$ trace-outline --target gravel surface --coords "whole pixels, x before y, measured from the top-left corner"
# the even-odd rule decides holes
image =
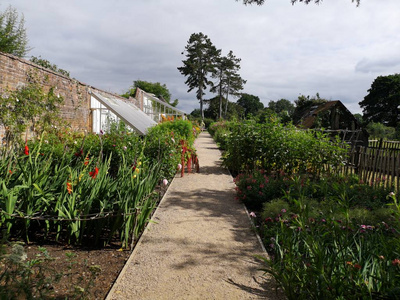
[[[220,167],[220,158],[221,154],[209,133],[202,132],[195,143],[200,163],[200,173],[187,174],[183,177],[177,176],[172,182],[153,218],[154,223],[150,224],[141,238],[106,299],[249,299],[278,299],[273,281],[258,270],[263,264],[255,259],[255,255],[267,255],[263,250],[251,226],[251,222],[243,205],[234,199],[235,195],[233,179],[227,170]]]

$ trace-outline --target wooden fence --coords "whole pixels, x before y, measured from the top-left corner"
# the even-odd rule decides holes
[[[363,147],[352,148],[349,154],[349,158],[342,171],[346,174],[350,174],[352,173],[357,174],[362,181],[371,185],[378,186],[393,187],[397,190],[400,186],[400,149],[395,148]],[[388,145],[393,146],[390,143]]]
[[[393,151],[400,151],[400,141],[389,141],[381,139],[377,140],[369,140],[368,142],[368,146],[369,148],[380,149],[385,149]]]

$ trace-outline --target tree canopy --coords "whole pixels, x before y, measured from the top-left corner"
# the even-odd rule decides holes
[[[2,14],[0,11],[0,51],[11,54],[16,56],[21,57],[25,56],[30,49],[28,47],[28,41],[25,26],[25,22],[23,13],[20,18],[16,9],[9,6]]]
[[[229,99],[229,95],[237,96],[242,89],[246,81],[242,79],[238,72],[240,69],[240,63],[241,59],[236,57],[231,50],[226,56],[221,56],[216,59],[216,65],[214,73],[213,72],[212,77],[217,79],[217,83],[213,85],[210,91],[214,93],[218,93],[219,99],[219,118],[222,118],[223,104],[223,97],[225,96],[226,100]],[[228,101],[225,101],[224,114],[226,118],[228,107]]]
[[[360,107],[363,109],[363,118],[367,123],[371,122],[382,123],[387,126],[396,127],[399,118],[400,102],[400,74],[392,74],[394,75],[382,76],[378,76],[373,82],[370,89],[368,91],[368,95],[365,96],[363,101],[359,102]]]
[[[221,98],[218,96],[216,96],[212,98],[207,100],[204,100],[205,104],[207,104],[208,107],[204,110],[204,114],[205,118],[209,118],[215,120],[221,119],[220,118],[220,104]],[[244,112],[244,109],[239,105],[235,103],[229,101],[224,97],[222,97],[222,105],[227,108],[227,110],[225,114],[225,118],[227,119],[238,118],[242,116]]]
[[[238,98],[237,104],[243,107],[244,109],[244,113],[246,117],[250,114],[255,115],[261,110],[265,107],[264,106],[263,104],[260,100],[258,96],[254,96],[254,95],[243,93],[239,99]]]
[[[268,104],[268,108],[275,112],[275,113],[279,114],[283,112],[287,112],[287,113],[290,117],[294,112],[295,108],[294,104],[290,101],[286,99],[279,99],[281,100],[273,101],[271,100]]]
[[[188,93],[196,88],[196,98],[199,100],[200,104],[201,117],[204,118],[203,101],[203,97],[208,86],[212,85],[209,75],[214,72],[216,58],[220,55],[220,51],[216,48],[208,37],[208,36],[200,32],[201,33],[193,33],[190,37],[183,53],[186,57],[186,59],[182,61],[184,66],[176,68],[187,78],[185,83],[188,87]]]
[[[148,93],[154,94],[156,97],[164,100],[171,105],[175,107],[176,107],[179,101],[176,98],[175,100],[171,102],[171,94],[169,90],[166,85],[167,84],[162,84],[158,82],[154,82],[156,83],[141,80],[137,80],[133,82],[133,86],[124,94],[122,96],[126,98],[133,97],[135,97],[137,87],[144,91]]]
[[[308,4],[311,2],[313,2],[317,4],[319,4],[324,1],[322,0],[290,0],[293,6],[296,2],[302,2],[306,4]],[[265,0],[243,0],[243,2],[246,6],[248,4],[252,4],[263,5],[265,2]],[[361,5],[360,4],[360,0],[350,0],[353,2],[351,3],[356,2],[357,6]],[[237,0],[235,1],[240,1],[238,0]]]

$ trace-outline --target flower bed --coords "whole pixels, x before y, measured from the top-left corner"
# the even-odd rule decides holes
[[[381,185],[372,186],[362,183],[356,176],[342,177],[338,172],[345,157],[346,149],[341,146],[339,142],[315,132],[300,131],[291,126],[287,126],[274,122],[259,124],[253,121],[247,121],[243,123],[230,124],[224,143],[225,147],[224,163],[237,175],[235,179],[238,200],[243,201],[251,211],[250,215],[253,219],[257,228],[270,255],[270,259],[264,259],[264,271],[273,275],[278,284],[289,299],[371,299],[379,298],[394,299],[399,296],[400,276],[400,208],[397,197],[391,188],[386,188]],[[227,127],[220,124],[215,127],[215,132],[225,132]]]

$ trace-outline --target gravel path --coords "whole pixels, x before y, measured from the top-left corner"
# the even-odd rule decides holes
[[[153,218],[154,223],[150,224],[141,238],[108,296],[107,299],[263,299],[277,299],[273,283],[257,269],[262,265],[253,255],[265,255],[251,227],[251,223],[243,205],[234,199],[235,195],[233,179],[226,170],[220,167],[220,152],[209,134],[203,131],[197,139],[195,144],[200,162],[200,173],[187,174],[183,177],[177,176],[172,182]]]

